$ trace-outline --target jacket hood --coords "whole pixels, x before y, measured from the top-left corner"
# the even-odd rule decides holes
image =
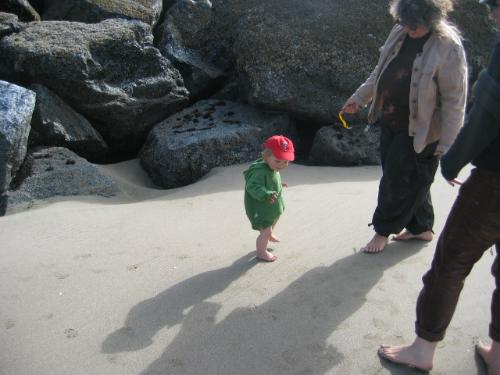
[[[252,163],[249,167],[248,169],[243,172],[246,181],[248,179],[250,175],[257,171],[270,171],[270,169],[266,162],[261,158]]]

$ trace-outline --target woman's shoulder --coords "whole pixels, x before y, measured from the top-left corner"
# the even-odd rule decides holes
[[[440,25],[438,29],[433,32],[435,38],[440,47],[445,47],[462,50],[463,48],[462,37],[460,31],[454,26],[450,24],[445,23]]]

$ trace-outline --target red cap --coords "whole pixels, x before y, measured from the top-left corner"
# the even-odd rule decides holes
[[[274,135],[267,139],[264,143],[264,147],[272,150],[274,156],[278,159],[292,161],[294,160],[294,149],[293,142],[288,138],[284,136],[280,135]]]

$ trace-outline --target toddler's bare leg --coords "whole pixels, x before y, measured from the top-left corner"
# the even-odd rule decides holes
[[[257,258],[266,261],[271,262],[276,261],[277,257],[269,252],[267,248],[268,243],[272,234],[272,227],[268,227],[260,230],[260,233],[256,240]]]
[[[271,234],[269,240],[272,242],[280,242],[280,239],[276,236],[273,234],[275,226],[278,220],[276,220],[276,222],[272,225],[271,229]]]

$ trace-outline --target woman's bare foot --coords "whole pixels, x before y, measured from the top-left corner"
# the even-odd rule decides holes
[[[500,375],[500,343],[493,341],[492,345],[487,345],[481,342],[476,345],[476,351],[479,355],[484,361],[487,366],[489,375]]]
[[[418,337],[417,337],[411,345],[397,346],[388,346],[382,345],[378,351],[379,356],[391,362],[420,370],[426,372],[431,370],[433,366],[433,359],[435,350],[437,343],[427,341]]]
[[[376,253],[380,252],[384,249],[388,242],[388,238],[377,233],[376,233],[368,244],[361,248],[362,251],[366,253]]]
[[[269,252],[270,251],[265,250],[264,252],[257,252],[256,258],[263,261],[270,262],[274,262],[277,258],[278,257],[274,255]]]
[[[427,241],[431,241],[433,238],[433,232],[431,231],[426,231],[416,235],[412,233],[407,230],[404,230],[404,231],[397,235],[392,238],[392,240],[397,241],[418,240]]]
[[[280,239],[274,235],[272,233],[269,239],[269,241],[274,242],[280,242]]]

